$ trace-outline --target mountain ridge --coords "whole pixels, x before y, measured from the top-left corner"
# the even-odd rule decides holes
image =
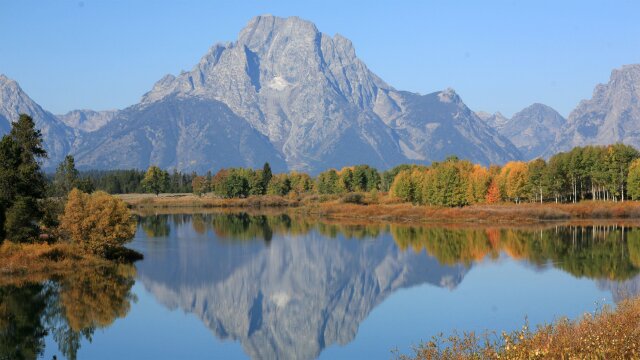
[[[609,83],[595,86],[592,98],[581,101],[566,119],[546,105],[535,103],[508,118],[499,113],[492,114],[471,111],[452,88],[423,95],[395,89],[375,74],[358,58],[352,42],[338,33],[332,36],[323,33],[312,23],[297,17],[282,18],[265,15],[253,18],[239,33],[236,41],[215,43],[189,71],[162,77],[141,98],[140,102],[125,109],[104,111],[76,110],[56,116],[43,109],[25,94],[16,81],[0,74],[0,135],[9,132],[11,122],[21,112],[31,115],[42,132],[50,157],[43,166],[50,171],[69,152],[83,169],[100,169],[129,167],[144,168],[153,164],[183,171],[216,171],[222,167],[239,166],[257,167],[262,160],[273,162],[277,169],[309,172],[313,175],[326,169],[365,163],[383,170],[404,163],[428,164],[454,155],[485,165],[550,156],[574,146],[623,142],[640,148],[640,65],[626,65],[612,71]],[[200,111],[188,111],[183,107],[190,102]],[[149,119],[149,109],[154,110],[157,118]]]

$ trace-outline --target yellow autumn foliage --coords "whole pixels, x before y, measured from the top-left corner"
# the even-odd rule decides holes
[[[69,193],[63,214],[60,219],[60,229],[70,241],[80,245],[92,253],[102,256],[107,256],[111,251],[120,247],[133,238],[136,230],[136,225],[126,205],[123,201],[104,192],[99,191],[92,194],[87,194],[75,188]]]

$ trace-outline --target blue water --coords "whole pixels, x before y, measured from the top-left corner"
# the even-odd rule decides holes
[[[130,247],[143,253],[146,258],[136,264],[135,283],[131,289],[134,298],[126,315],[115,317],[110,325],[97,327],[89,340],[84,338],[77,353],[78,359],[277,359],[389,359],[394,348],[408,355],[412,346],[441,332],[514,330],[522,326],[526,319],[533,326],[565,316],[574,318],[585,312],[592,312],[604,304],[614,304],[619,297],[615,290],[625,286],[634,290],[640,282],[636,266],[625,255],[611,254],[596,271],[567,271],[555,260],[537,256],[512,258],[504,248],[496,247],[492,253],[472,260],[452,258],[433,250],[436,246],[417,235],[408,241],[428,243],[424,248],[403,247],[394,228],[384,225],[334,228],[311,222],[300,225],[293,219],[252,218],[206,215],[152,217],[145,227],[143,220]],[[63,358],[53,336],[45,337],[44,359]],[[483,230],[444,230],[445,236],[483,236]],[[552,242],[560,244],[571,239],[553,229],[543,229]],[[627,246],[625,230],[613,229],[606,236],[620,232],[619,246]],[[593,240],[585,240],[579,248],[589,254]],[[525,231],[523,236],[535,237],[540,230]],[[577,256],[575,261],[588,261],[589,257]],[[624,273],[612,273],[613,269],[625,268]]]

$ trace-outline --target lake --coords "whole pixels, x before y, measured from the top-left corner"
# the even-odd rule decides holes
[[[462,331],[510,331],[521,327],[526,321],[533,326],[565,316],[573,318],[640,292],[640,228],[610,224],[591,224],[587,226],[549,225],[519,227],[454,225],[348,224],[281,215],[250,215],[243,213],[151,215],[140,217],[137,234],[130,247],[144,254],[145,259],[134,264],[79,271],[67,278],[0,288],[0,313],[6,330],[0,334],[0,346],[6,349],[20,348],[27,358],[41,353],[42,358],[117,359],[390,359],[394,349],[409,354],[412,346],[441,332]]]

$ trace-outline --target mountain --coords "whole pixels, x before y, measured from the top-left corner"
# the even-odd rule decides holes
[[[498,130],[504,126],[509,120],[509,119],[502,114],[503,113],[498,112],[491,114],[483,111],[480,111],[475,114],[484,121],[490,126],[495,129]]]
[[[74,110],[62,115],[57,115],[57,118],[68,126],[75,129],[86,132],[90,132],[98,130],[116,117],[118,113],[118,110],[96,111],[84,109],[82,110]]]
[[[44,160],[43,167],[46,169],[50,169],[56,166],[70,151],[72,142],[74,137],[73,130],[63,123],[51,113],[43,109],[27,95],[15,81],[0,73],[0,136],[7,134],[11,128],[11,122],[16,121],[21,113],[29,114],[34,120],[37,127],[41,130],[44,141],[44,146],[48,153],[48,159]]]
[[[640,64],[622,66],[620,69],[613,69],[608,84],[599,84],[595,88],[591,99],[582,101],[569,115],[567,125],[563,130],[560,137],[551,152],[567,150],[575,146],[594,145],[605,145],[620,142],[640,148]]]
[[[209,170],[237,166],[257,168],[269,161],[274,171],[286,171],[286,165],[268,139],[235,114],[223,103],[213,100],[204,100],[198,97],[178,98],[172,96],[151,104],[136,105],[118,112],[108,124],[93,132],[82,134],[75,152],[78,168],[136,168],[143,169],[152,164],[165,168],[173,168],[194,170],[203,173]]]
[[[503,116],[499,113],[492,115],[487,115],[483,114],[484,120],[517,147],[522,156],[522,160],[528,161],[548,154],[550,149],[555,145],[562,129],[566,126],[567,120],[563,117],[555,110],[548,106],[539,103],[535,103],[515,114],[509,119]]]
[[[405,162],[428,163],[454,154],[481,163],[502,163],[520,157],[517,149],[467,108],[457,94],[450,90],[423,95],[395,90],[368,69],[356,55],[352,43],[339,34],[332,37],[322,33],[311,23],[295,17],[258,16],[241,31],[237,42],[214,45],[194,68],[177,76],[167,75],[155,84],[151,91],[144,95],[140,105],[148,105],[176,98],[198,98],[219,101],[269,139],[278,153],[282,155],[290,169],[316,173],[329,167],[366,163],[383,169]]]
[[[163,77],[142,98],[140,103],[123,110],[98,112],[90,110],[76,110],[57,117],[43,110],[20,90],[20,96],[3,96],[1,105],[11,117],[20,110],[32,114],[43,133],[54,164],[69,152],[75,155],[77,164],[84,168],[145,168],[152,164],[184,171],[216,171],[222,167],[237,166],[261,166],[267,160],[279,170],[298,170],[315,174],[326,169],[364,163],[383,169],[403,163],[429,163],[454,155],[484,164],[501,163],[521,157],[518,150],[506,139],[468,108],[456,93],[449,89],[424,95],[394,89],[377,76],[357,57],[352,43],[341,35],[329,36],[318,31],[314,24],[295,17],[257,16],[240,33],[236,42],[215,44],[191,71]],[[4,79],[3,94],[17,91],[17,84]],[[0,126],[6,133],[8,127],[6,120]]]

